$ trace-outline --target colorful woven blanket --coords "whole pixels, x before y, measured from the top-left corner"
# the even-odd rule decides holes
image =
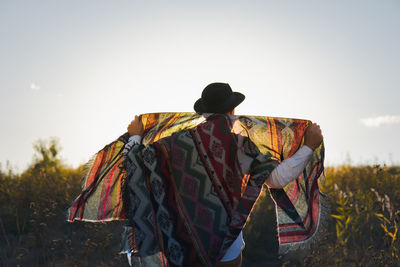
[[[125,161],[121,153],[128,138],[125,134],[99,151],[89,163],[83,185],[83,191],[68,210],[68,220],[101,221],[128,220],[128,225],[125,229],[122,251],[134,254],[136,260],[157,266],[213,266],[221,258],[245,225],[265,181],[273,169],[280,161],[293,155],[301,145],[309,121],[304,120],[251,116],[239,116],[229,117],[225,115],[211,116],[205,123],[203,117],[193,113],[154,113],[140,115],[145,128],[143,144],[130,150]],[[308,247],[320,232],[323,200],[318,188],[318,180],[323,170],[324,149],[322,145],[314,151],[313,156],[300,176],[283,189],[269,189],[276,204],[280,253],[284,254],[290,250]]]

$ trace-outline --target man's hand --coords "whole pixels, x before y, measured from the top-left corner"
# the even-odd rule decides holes
[[[130,136],[137,135],[142,136],[144,131],[144,128],[142,123],[138,116],[136,115],[134,120],[132,121],[131,122],[127,128],[128,132]]]
[[[315,123],[311,123],[311,124],[307,129],[304,136],[304,145],[306,145],[312,149],[313,150],[314,150],[320,145],[323,140],[323,138],[321,130],[319,125]]]

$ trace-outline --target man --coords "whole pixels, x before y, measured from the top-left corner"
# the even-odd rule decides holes
[[[229,85],[225,83],[212,83],[203,90],[201,98],[194,103],[194,111],[206,117],[206,121],[192,130],[176,133],[173,137],[159,140],[160,146],[158,150],[159,143],[154,145],[157,160],[165,161],[161,150],[166,150],[165,158],[171,158],[174,151],[173,139],[197,148],[191,152],[199,157],[201,162],[197,168],[201,168],[199,175],[203,175],[202,171],[212,180],[212,185],[220,198],[218,203],[223,208],[221,212],[226,214],[229,219],[224,230],[214,234],[218,237],[224,237],[229,246],[225,248],[218,243],[215,249],[223,251],[223,255],[206,253],[202,260],[198,260],[195,255],[191,262],[186,259],[185,263],[195,264],[199,263],[206,264],[212,264],[217,261],[216,266],[220,267],[237,266],[241,265],[244,242],[241,230],[252,207],[259,194],[262,184],[254,182],[261,179],[270,188],[282,188],[298,177],[313,154],[313,150],[319,146],[323,139],[320,128],[317,124],[313,123],[309,126],[304,136],[303,146],[291,157],[284,160],[278,164],[278,160],[271,155],[263,155],[250,139],[241,123],[234,114],[234,109],[245,99],[244,95],[238,92],[233,92]],[[144,129],[142,124],[137,115],[127,128],[130,136],[129,142],[125,145],[124,157],[133,159],[137,165],[143,164],[141,157],[147,153],[145,148],[140,145]],[[232,157],[231,161],[224,162],[230,171],[215,171],[222,157],[223,152],[225,157]],[[183,174],[172,172],[167,175],[171,181],[183,179]],[[216,135],[221,134],[221,142],[215,142],[211,133],[214,129]],[[205,242],[203,237],[193,237],[193,247],[198,242]],[[128,169],[128,178],[132,181],[136,171],[136,166],[133,171]],[[244,203],[249,206],[245,212],[237,210]],[[172,264],[181,265],[182,261],[172,259]],[[190,226],[186,226],[188,235],[194,231]],[[185,249],[180,246],[177,252],[184,254]],[[220,183],[225,186],[230,185],[228,189],[219,187]],[[171,261],[172,256],[166,255],[167,261]],[[167,201],[178,201],[171,198]],[[246,191],[256,191],[252,194]],[[179,159],[185,162],[190,160]],[[181,206],[186,207],[184,202]],[[223,147],[218,147],[221,143]],[[234,239],[229,241],[229,237]]]

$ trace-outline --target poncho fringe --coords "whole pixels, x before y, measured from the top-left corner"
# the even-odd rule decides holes
[[[280,254],[286,254],[291,251],[309,249],[320,237],[324,230],[329,209],[326,197],[320,192],[318,181],[323,175],[324,148],[323,144],[314,151],[313,156],[298,179],[289,184],[283,189],[270,189],[271,196],[276,204],[277,224]],[[122,153],[123,148],[129,136],[125,133],[115,141],[107,145],[95,155],[87,165],[87,171],[83,181],[83,191],[72,204],[68,211],[68,221],[72,222],[76,220],[95,222],[101,222],[117,220],[128,220],[130,207],[126,199],[127,182]],[[250,140],[257,146],[261,153],[270,155],[279,162],[293,155],[302,144],[304,133],[310,122],[305,120],[256,116],[236,116],[244,126]],[[193,129],[205,120],[196,113],[152,113],[140,115],[145,128],[142,144],[147,145],[178,132]],[[134,228],[128,228],[122,250],[129,253],[138,253],[137,244],[133,244],[134,240]],[[158,259],[166,260],[164,255],[158,255]]]

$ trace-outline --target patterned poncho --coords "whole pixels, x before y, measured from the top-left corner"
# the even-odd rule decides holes
[[[68,220],[102,221],[121,220],[128,220],[122,243],[122,252],[133,253],[133,260],[152,266],[213,266],[221,258],[243,228],[261,191],[263,184],[277,164],[295,153],[300,146],[309,121],[255,116],[239,116],[231,117],[224,115],[212,116],[205,123],[203,117],[192,113],[153,113],[140,116],[145,128],[143,144],[134,146],[128,153],[125,162],[122,152],[127,139],[126,134],[99,151],[88,165],[88,171],[83,184],[84,190],[69,209]],[[318,180],[323,170],[323,146],[315,150],[313,156],[300,176],[283,189],[269,189],[276,204],[280,252],[285,254],[288,250],[308,247],[320,230],[322,198],[318,186]]]

